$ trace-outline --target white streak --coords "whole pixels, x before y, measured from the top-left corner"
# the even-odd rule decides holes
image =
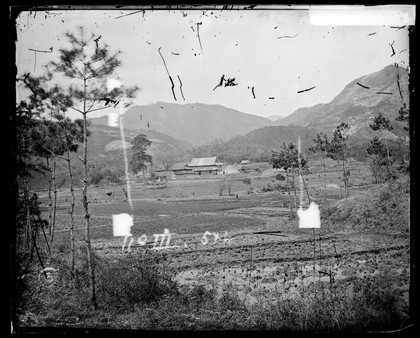
[[[320,211],[318,205],[313,202],[312,202],[307,210],[303,210],[301,206],[298,210],[297,214],[299,218],[299,228],[319,228],[321,227],[320,216]]]
[[[129,177],[128,172],[128,163],[125,138],[122,120],[122,111],[124,108],[124,100],[123,98],[121,104],[120,108],[119,121],[121,136],[123,143],[123,151],[124,155],[125,171],[126,178],[127,192],[127,196],[128,202],[132,210],[134,210],[131,198],[131,193]]]
[[[370,7],[350,5],[351,6],[315,6],[310,8],[309,13],[309,23],[313,25],[324,26],[395,26],[414,25],[415,19],[415,5],[394,5],[374,6]]]
[[[132,236],[131,232],[131,228],[133,225],[133,217],[126,213],[124,213],[120,214],[112,215],[113,227],[113,235],[114,237],[118,236],[122,236],[126,237],[128,236]]]
[[[118,120],[119,118],[118,113],[109,113],[108,116],[108,126],[113,127],[118,127]]]

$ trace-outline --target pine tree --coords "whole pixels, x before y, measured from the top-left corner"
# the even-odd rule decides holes
[[[71,108],[82,114],[83,120],[83,178],[82,201],[85,214],[85,241],[90,281],[91,303],[94,308],[97,308],[95,277],[94,267],[92,261],[92,255],[90,235],[90,218],[87,195],[88,185],[88,174],[87,141],[88,131],[87,114],[112,107],[109,102],[116,102],[115,107],[119,99],[134,97],[139,88],[135,87],[127,88],[123,86],[108,91],[106,84],[107,77],[114,73],[117,68],[121,66],[121,62],[118,57],[120,52],[110,53],[109,46],[103,42],[95,43],[93,33],[87,36],[83,27],[79,27],[77,35],[69,32],[64,35],[70,46],[59,49],[60,58],[59,62],[52,62],[47,66],[51,67],[53,73],[63,74],[66,78],[70,79],[66,92],[67,96],[72,98]]]
[[[345,196],[347,197],[349,196],[348,185],[348,179],[350,175],[350,170],[348,170],[346,165],[348,148],[346,142],[348,135],[345,134],[350,128],[348,123],[341,122],[336,128],[333,133],[332,139],[329,144],[327,152],[327,157],[337,161],[339,164],[341,160],[344,188]]]
[[[366,151],[367,153],[367,157],[370,159],[371,163],[370,163],[373,176],[374,176],[375,183],[382,183],[386,179],[386,175],[382,175],[382,167],[387,166],[387,159],[388,153],[387,149],[384,144],[379,138],[380,137],[375,136],[370,142],[369,146]]]
[[[37,241],[37,237],[40,228],[43,232],[49,253],[50,251],[46,235],[44,230],[45,222],[41,219],[35,194],[30,198],[29,178],[32,177],[33,172],[43,172],[47,169],[38,159],[36,150],[34,146],[39,140],[33,138],[32,131],[35,128],[41,123],[40,116],[42,109],[37,100],[28,100],[27,102],[22,101],[17,105],[15,119],[16,125],[16,141],[14,149],[16,163],[17,175],[15,183],[18,192],[23,191],[22,195],[18,194],[16,197],[17,215],[16,224],[24,227],[25,229],[17,228],[18,231],[24,231],[24,238],[26,243],[27,249],[19,260],[22,264],[29,254],[28,267],[32,260],[34,251],[36,251],[41,267],[44,267],[38,248]],[[18,249],[22,248],[19,241],[18,242]],[[18,240],[22,236],[17,236]]]
[[[132,144],[132,152],[131,167],[134,174],[136,174],[141,171],[143,172],[143,180],[145,183],[145,170],[147,167],[147,163],[152,164],[153,160],[151,155],[147,154],[147,148],[153,143],[147,139],[146,135],[140,134],[133,139]]]
[[[317,138],[313,140],[315,144],[314,146],[309,148],[309,151],[316,153],[318,152],[321,153],[322,162],[324,173],[324,201],[327,202],[326,189],[326,183],[327,179],[326,172],[326,160],[328,149],[330,145],[328,138],[324,133],[321,132],[317,134]]]
[[[379,116],[375,116],[371,124],[369,124],[370,128],[374,131],[387,130],[389,131],[393,129],[392,125],[390,124],[390,120],[388,119],[380,113],[377,115]],[[391,162],[390,153],[388,144],[385,139],[376,136],[373,141],[373,143],[380,141],[384,144],[386,148],[387,164],[388,173],[387,174],[387,179],[392,179],[393,175],[392,163]],[[374,149],[378,149],[377,145]],[[372,148],[372,143],[371,146]]]
[[[292,217],[294,217],[293,211],[293,207],[291,202],[290,193],[290,185],[294,192],[295,199],[294,203],[297,210],[297,200],[296,185],[294,179],[294,174],[295,170],[299,168],[299,157],[298,148],[291,142],[287,147],[284,143],[279,151],[272,151],[272,156],[270,162],[274,168],[283,168],[286,172],[286,183],[290,208]],[[300,159],[301,167],[303,168],[307,167],[307,160],[300,154]],[[292,182],[289,181],[289,171],[292,175]]]
[[[69,118],[65,118],[59,123],[65,140],[66,150],[66,157],[62,157],[67,163],[69,178],[69,188],[71,196],[70,209],[69,207],[70,223],[70,236],[71,258],[71,269],[74,270],[75,266],[75,255],[74,218],[75,199],[74,190],[74,182],[73,173],[70,154],[72,152],[77,152],[79,143],[83,142],[83,121],[80,119],[76,119],[73,123]],[[88,136],[90,132],[88,129]]]

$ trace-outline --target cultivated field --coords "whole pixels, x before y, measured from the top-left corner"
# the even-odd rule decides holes
[[[329,161],[327,184],[327,204],[323,196],[323,175],[319,162],[311,163],[311,174],[305,175],[305,181],[312,197],[320,205],[322,216],[321,230],[298,229],[298,218],[290,218],[287,193],[279,191],[263,192],[263,187],[279,183],[274,178],[275,172],[251,173],[253,192],[248,194],[249,187],[242,182],[243,174],[231,178],[232,196],[227,196],[227,192],[219,196],[219,187],[224,178],[217,177],[168,181],[164,186],[147,186],[135,182],[131,187],[134,209],[133,241],[130,252],[122,250],[123,238],[112,237],[112,214],[132,213],[120,186],[89,188],[90,202],[92,246],[99,256],[106,257],[115,262],[135,258],[154,246],[154,234],[162,234],[166,227],[172,234],[170,245],[177,247],[156,251],[152,250],[163,262],[164,269],[174,272],[176,281],[185,289],[202,285],[209,290],[215,290],[221,295],[226,288],[233,288],[243,302],[248,305],[263,301],[267,302],[315,292],[315,287],[323,292],[339,294],[342,298],[353,299],[367,285],[374,285],[374,291],[380,293],[390,289],[399,300],[398,305],[403,314],[407,312],[408,306],[410,248],[408,224],[397,229],[373,228],[363,229],[363,224],[352,224],[325,222],[327,211],[340,197],[337,169]],[[372,188],[370,171],[367,165],[351,162],[350,197],[358,196]],[[59,208],[57,212],[56,241],[67,247],[69,240],[69,218],[68,211],[69,193],[63,189],[59,194]],[[76,239],[82,242],[84,216],[80,200],[80,191],[77,191],[76,220]],[[147,243],[143,246],[137,241],[143,235],[147,235]],[[41,201],[46,202],[45,193],[40,191]],[[108,190],[114,191],[112,197],[105,195]]]

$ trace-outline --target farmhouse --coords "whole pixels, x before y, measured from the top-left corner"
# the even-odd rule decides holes
[[[239,171],[241,167],[240,165],[227,165],[227,166],[221,169],[219,173],[222,175],[226,175],[235,174],[239,173]]]
[[[183,175],[192,174],[192,168],[188,168],[187,165],[187,163],[175,163],[170,167],[170,171],[171,171],[176,175]]]
[[[156,171],[155,174],[156,179],[161,182],[165,180],[171,180],[176,179],[175,175],[173,171]]]
[[[216,175],[219,171],[223,165],[223,163],[221,163],[217,162],[216,157],[208,157],[206,158],[193,158],[189,164],[188,163],[187,168],[191,168],[192,172],[198,175],[207,174],[212,174]]]

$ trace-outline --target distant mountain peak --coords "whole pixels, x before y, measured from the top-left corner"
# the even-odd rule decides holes
[[[132,107],[123,114],[123,124],[126,128],[134,130],[153,130],[171,136],[176,139],[188,141],[196,145],[202,145],[216,139],[227,140],[236,136],[245,134],[251,131],[268,125],[272,125],[272,122],[266,118],[241,112],[218,104],[210,105],[202,103],[192,103],[184,104],[161,102],[157,102],[150,105],[138,105]],[[103,117],[90,119],[93,124],[106,125],[108,121],[106,116]]]
[[[395,119],[402,104],[409,102],[409,92],[408,88],[409,76],[409,71],[405,68],[400,66],[390,65],[381,70],[358,78],[347,84],[344,88],[331,102],[310,107],[300,108],[290,115],[279,121],[281,125],[288,125],[292,124],[304,126],[316,127],[328,131],[332,130],[341,122],[348,122],[352,129],[353,137],[366,136],[369,134],[369,121],[380,112],[389,118],[396,124]]]

